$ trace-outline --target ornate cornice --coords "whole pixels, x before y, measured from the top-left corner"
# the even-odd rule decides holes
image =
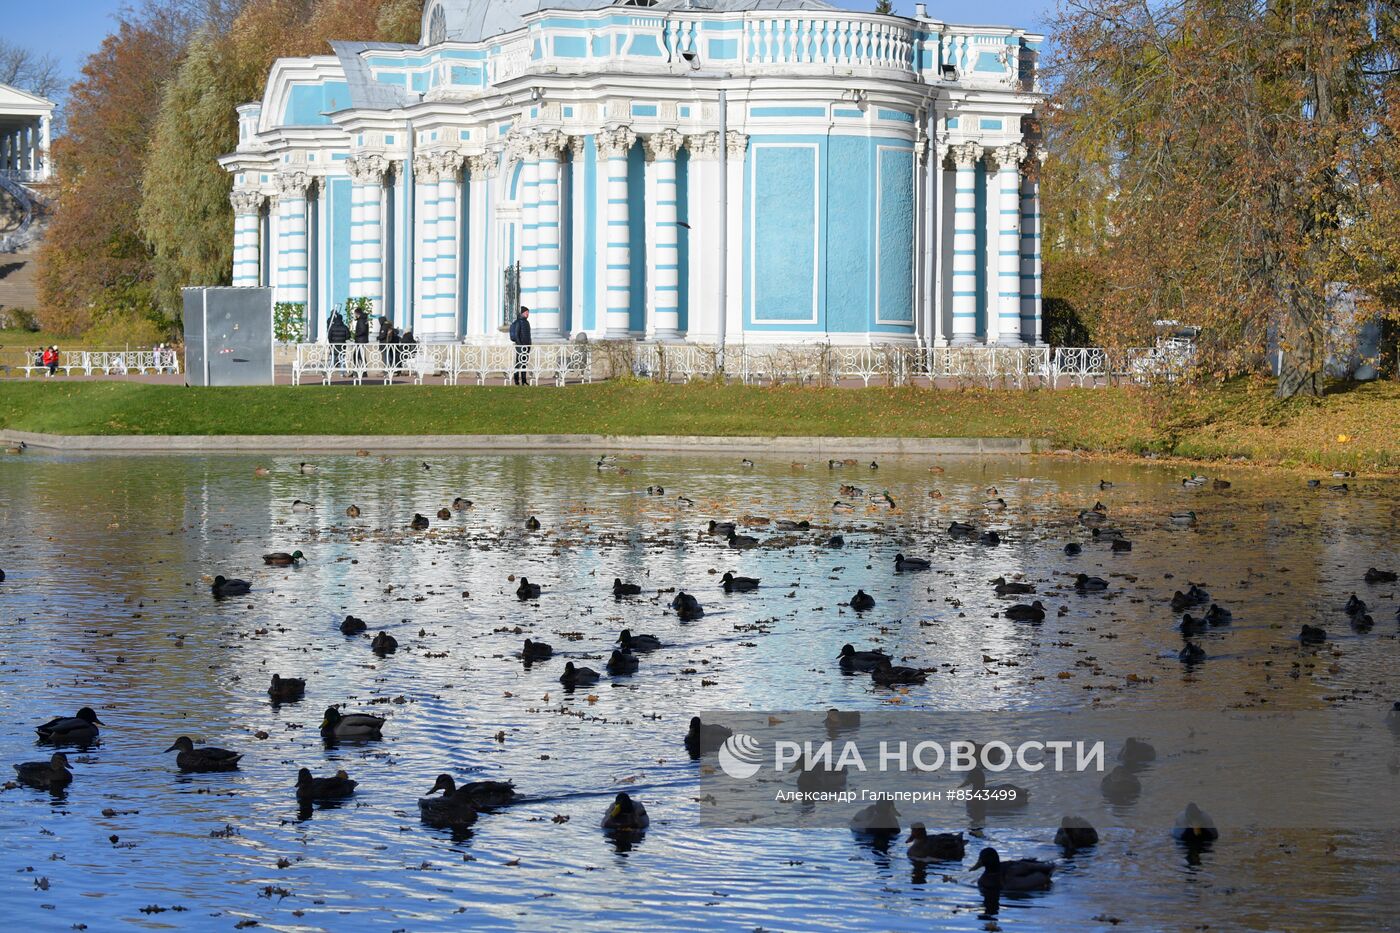
[[[637,139],[636,133],[628,126],[619,125],[607,128],[599,132],[596,137],[597,150],[599,159],[604,160],[619,158],[626,158]]]
[[[304,171],[294,170],[280,172],[275,175],[275,183],[279,198],[290,199],[306,198],[316,181],[315,177]]]
[[[537,159],[543,159],[558,160],[561,153],[569,144],[569,136],[560,130],[544,130],[533,135],[530,140],[529,145],[532,156]]]
[[[236,215],[247,215],[259,213],[267,199],[265,195],[260,191],[248,189],[236,189],[230,193],[230,202]]]
[[[497,172],[499,161],[498,155],[492,151],[469,156],[467,160],[468,169],[472,180],[477,181],[493,178]]]
[[[648,135],[645,139],[644,143],[647,159],[651,161],[662,160],[674,160],[685,141],[681,133],[674,129],[667,128]]]
[[[685,141],[692,160],[709,161],[714,161],[718,159],[719,147],[719,136],[718,131],[688,135]]]
[[[346,160],[345,168],[347,173],[356,184],[364,185],[368,184],[373,185],[382,184],[386,175],[391,169],[391,162],[381,154],[371,153],[351,157]]]

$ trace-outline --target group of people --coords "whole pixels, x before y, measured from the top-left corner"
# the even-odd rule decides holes
[[[35,364],[47,367],[47,375],[52,376],[56,374],[57,369],[60,364],[60,354],[56,345],[52,345],[42,349],[37,355],[36,353]]]
[[[336,367],[343,365],[346,344],[364,345],[369,343],[370,320],[363,308],[355,310],[353,321],[353,333],[339,310],[333,311],[327,326],[327,340],[334,350]],[[387,317],[381,315],[378,319],[379,327],[376,342],[384,347],[385,365],[391,368],[397,368],[401,361],[411,353],[404,348],[418,343],[411,327],[402,330],[393,326]]]

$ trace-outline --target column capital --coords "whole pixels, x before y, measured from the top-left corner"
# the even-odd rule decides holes
[[[1027,156],[1027,148],[1021,143],[1017,142],[985,150],[985,157],[987,165],[990,170],[1005,169],[1017,169]]]
[[[962,143],[954,144],[949,147],[948,157],[956,169],[972,169],[978,160],[982,156],[983,148],[980,143],[968,141]]]
[[[576,161],[581,160],[585,153],[587,141],[585,136],[579,135],[572,135],[568,137],[568,147],[572,159]]]
[[[914,152],[919,164],[926,164],[928,160],[931,150],[930,140],[926,131],[920,126],[917,131],[916,138],[914,145]]]
[[[275,183],[279,197],[286,199],[306,198],[311,188],[315,183],[315,177],[304,171],[294,170],[279,172],[275,177]]]
[[[249,215],[259,213],[267,197],[259,191],[251,189],[234,189],[230,195],[230,202],[236,215]]]
[[[626,158],[638,138],[630,126],[622,125],[616,125],[604,129],[597,134],[596,141],[599,158],[605,160],[619,158]]]
[[[353,156],[346,160],[346,171],[354,182],[361,185],[372,184],[382,184],[386,175],[390,171],[391,167],[389,160],[379,153],[370,153]]]
[[[435,153],[434,158],[437,167],[438,181],[455,181],[464,164],[465,156],[458,150],[442,150]]]
[[[414,155],[413,164],[414,179],[421,184],[434,184],[438,182],[440,173],[439,166],[436,156],[429,152],[420,152]]]
[[[685,140],[691,159],[705,161],[714,161],[718,159],[719,143],[719,135],[717,131],[688,135]]]
[[[666,128],[646,136],[644,144],[648,161],[667,160],[674,160],[684,143],[684,137],[676,129]]]
[[[569,136],[561,130],[552,129],[538,132],[531,138],[530,147],[533,155],[537,158],[543,158],[557,160],[564,149],[569,146]]]
[[[497,171],[498,163],[498,155],[492,151],[468,156],[467,163],[471,179],[477,181],[494,177]]]
[[[728,156],[737,158],[744,156],[747,150],[749,139],[748,135],[739,131],[729,130],[726,137],[727,151]]]

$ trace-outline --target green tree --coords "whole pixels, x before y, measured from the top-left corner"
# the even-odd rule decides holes
[[[875,6],[873,12],[880,14],[890,15],[894,13],[892,0],[876,0]]]

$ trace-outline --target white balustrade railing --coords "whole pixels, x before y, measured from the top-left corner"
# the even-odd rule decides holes
[[[752,384],[785,382],[820,385],[907,385],[915,382],[996,387],[1090,387],[1125,381],[1144,384],[1185,378],[1195,360],[1191,349],[1168,345],[1112,351],[1101,348],[846,346],[823,344],[736,344],[724,349],[724,377]],[[388,383],[404,378],[420,384],[430,377],[451,384],[509,381],[516,370],[516,349],[507,343],[478,344],[358,345],[298,344],[292,366],[292,382],[348,380],[358,385],[368,379]],[[530,350],[522,370],[531,383],[590,382],[626,374],[666,382],[716,378],[721,373],[719,348],[707,344],[602,341],[535,345]]]
[[[744,17],[742,36],[743,62],[745,66],[811,66],[880,69],[913,73],[916,35],[912,28],[880,18],[861,18],[849,15],[819,16],[776,13],[756,13]]]
[[[56,371],[70,376],[78,373],[89,376],[97,374],[109,376],[117,375],[176,374],[181,372],[178,351],[172,349],[150,350],[95,350],[65,349],[60,352]],[[41,362],[42,350],[29,350],[24,353],[24,362],[9,369],[22,372],[26,377],[49,372],[49,367]]]

